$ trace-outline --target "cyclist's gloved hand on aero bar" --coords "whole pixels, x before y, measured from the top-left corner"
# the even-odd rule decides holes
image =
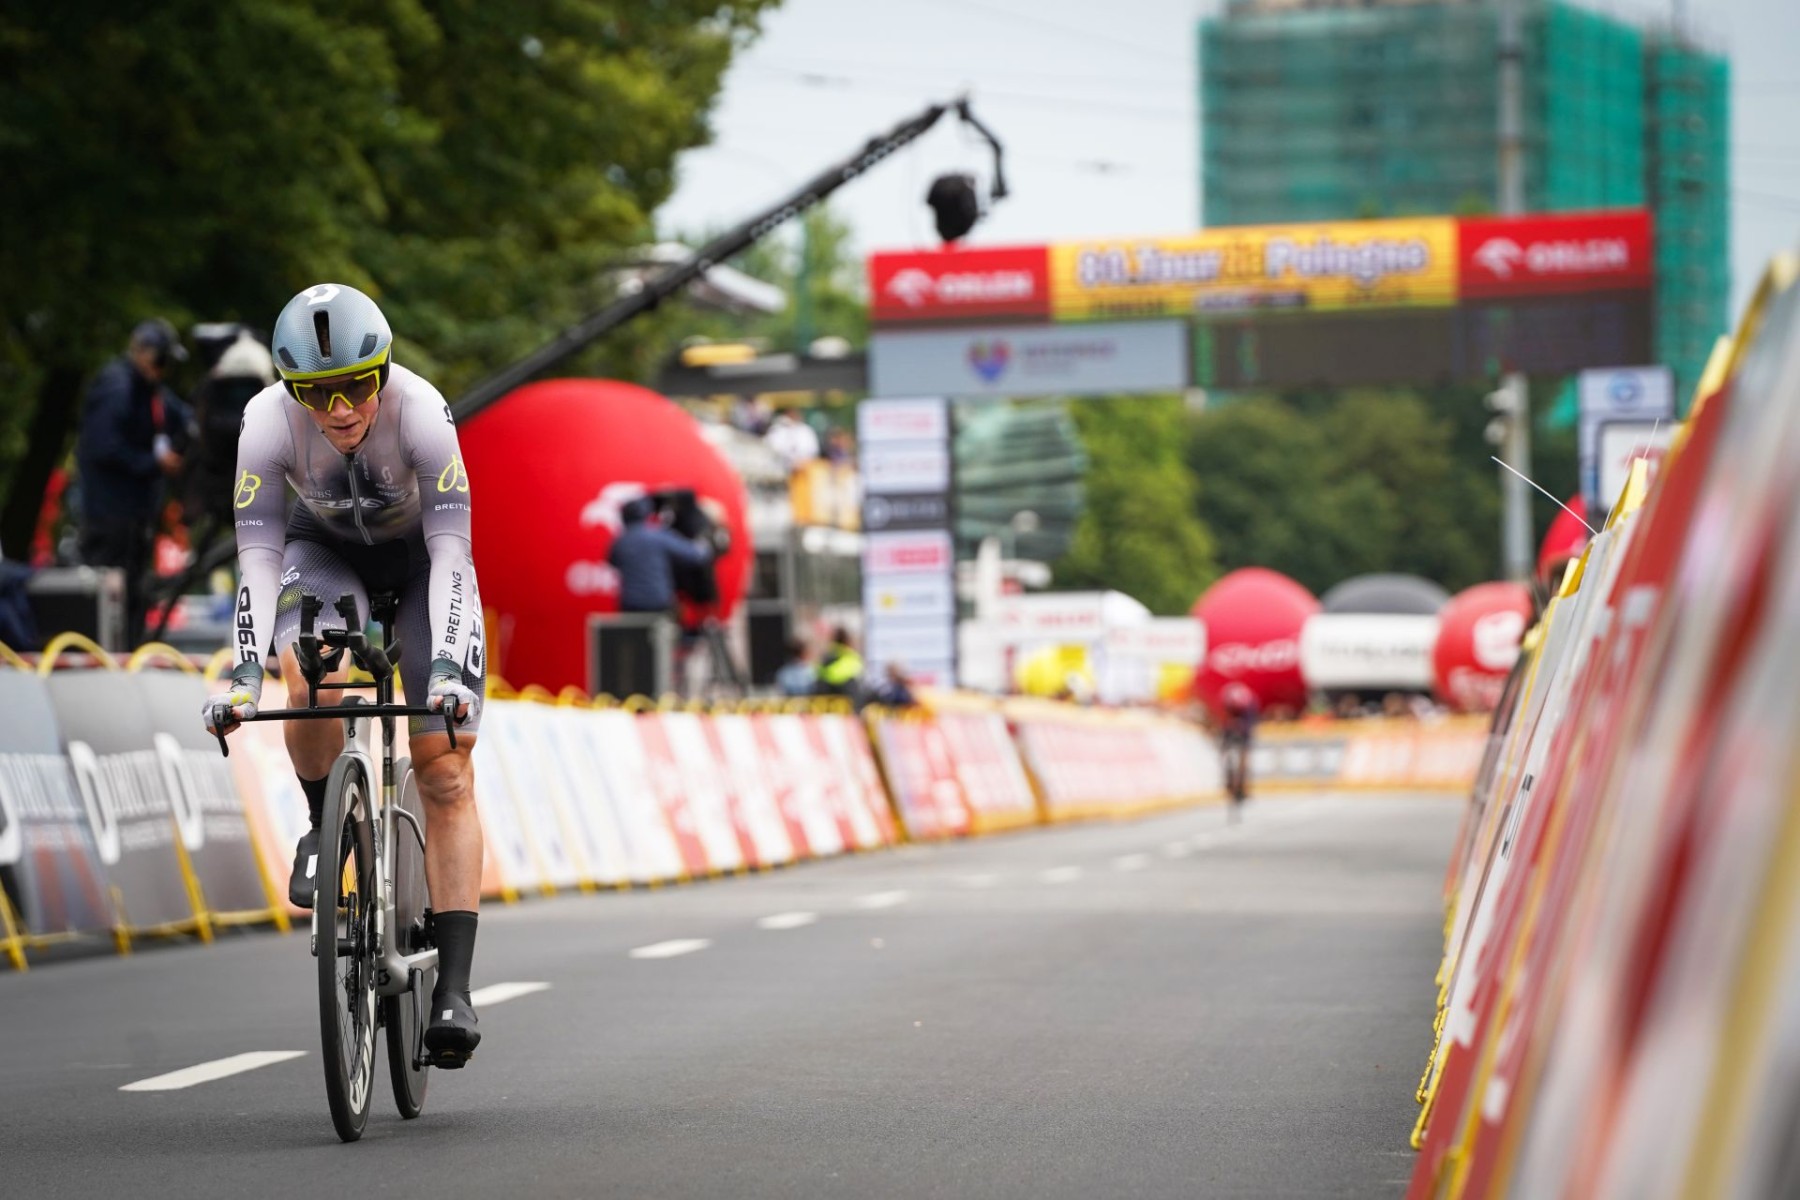
[[[264,674],[259,663],[240,663],[233,673],[231,686],[228,691],[209,696],[203,703],[202,721],[209,733],[228,732],[240,722],[252,718],[257,714]],[[215,727],[214,711],[221,706],[230,708],[230,717],[222,730]]]
[[[434,660],[429,669],[426,708],[434,713],[448,712],[459,726],[470,718],[477,700],[475,692],[464,683],[461,668],[452,660],[440,657]]]

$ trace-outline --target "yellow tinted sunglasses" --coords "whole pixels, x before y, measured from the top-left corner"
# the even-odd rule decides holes
[[[340,399],[348,409],[354,409],[374,398],[381,387],[381,370],[379,366],[351,376],[325,380],[286,381],[289,391],[299,403],[313,411],[329,412]]]

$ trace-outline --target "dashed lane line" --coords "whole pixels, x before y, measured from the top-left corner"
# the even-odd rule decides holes
[[[999,881],[999,875],[991,873],[977,873],[960,876],[957,882],[967,888],[986,888],[996,886]]]
[[[528,995],[548,990],[551,986],[548,982],[534,981],[504,982],[489,985],[471,992],[470,997],[471,1003],[478,1007],[488,1007]]]
[[[1188,857],[1194,849],[1189,842],[1183,841],[1165,843],[1162,849],[1163,854],[1168,858],[1177,859]]]
[[[664,959],[693,953],[707,948],[712,944],[710,939],[698,938],[674,939],[635,948],[628,952],[630,957],[636,959]]]
[[[909,893],[904,890],[893,890],[866,894],[855,898],[852,902],[856,907],[871,910],[890,908],[903,903],[908,899]]]
[[[304,1051],[283,1050],[247,1052],[200,1064],[123,1085],[119,1090],[129,1092],[141,1092],[179,1090],[304,1056]]]
[[[759,929],[776,931],[796,929],[813,924],[818,920],[818,914],[813,912],[795,911],[775,914],[759,918],[756,923]]]
[[[1150,864],[1151,860],[1149,855],[1141,853],[1121,855],[1113,860],[1113,866],[1120,871],[1135,871],[1147,868]]]
[[[1042,882],[1053,884],[1068,883],[1080,878],[1084,872],[1080,866],[1059,866],[1044,870],[1039,877]]]

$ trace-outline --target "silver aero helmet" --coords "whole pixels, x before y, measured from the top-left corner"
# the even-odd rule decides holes
[[[392,336],[388,322],[375,302],[362,291],[345,284],[321,283],[299,292],[283,307],[274,324],[270,345],[277,371],[292,393],[296,383],[378,369],[380,386],[385,386],[390,368]]]

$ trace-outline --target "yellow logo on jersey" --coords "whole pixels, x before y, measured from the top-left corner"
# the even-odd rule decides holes
[[[240,477],[234,498],[235,508],[242,509],[248,507],[254,500],[263,482],[260,476],[251,473],[245,470]]]
[[[449,463],[438,476],[437,487],[440,494],[453,491],[464,493],[469,492],[469,480],[460,455],[453,455]]]

